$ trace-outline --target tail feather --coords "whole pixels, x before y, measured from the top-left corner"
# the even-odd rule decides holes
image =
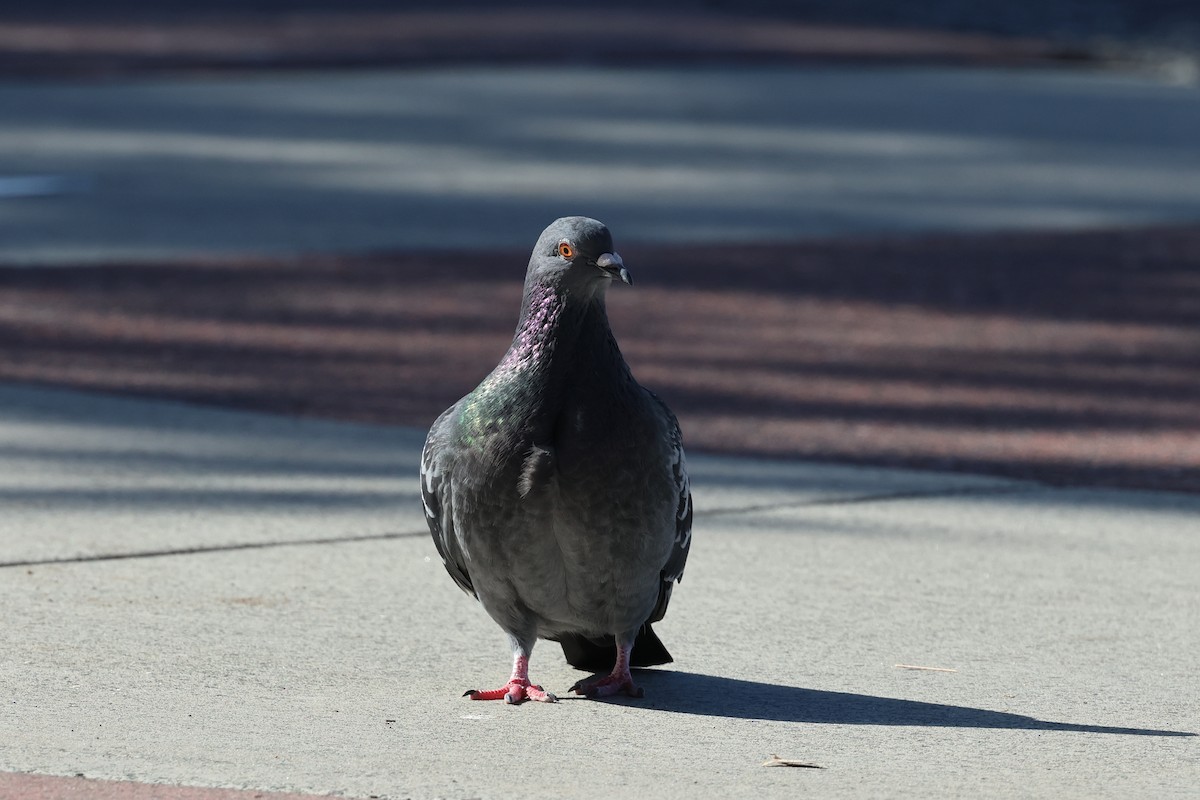
[[[614,636],[593,638],[575,634],[561,634],[556,637],[560,643],[567,661],[575,668],[596,673],[612,671],[616,660],[616,645]],[[649,667],[673,662],[673,658],[653,630],[650,623],[645,623],[639,631],[630,655],[631,667]]]

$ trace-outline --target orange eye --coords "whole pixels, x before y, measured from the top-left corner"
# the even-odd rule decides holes
[[[575,252],[572,246],[566,242],[559,243],[558,252],[564,258],[569,259],[574,257]]]

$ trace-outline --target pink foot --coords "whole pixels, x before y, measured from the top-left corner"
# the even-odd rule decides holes
[[[505,686],[498,689],[486,691],[470,690],[464,693],[463,697],[469,697],[473,700],[496,700],[503,699],[506,703],[513,704],[521,703],[527,699],[542,702],[557,702],[557,698],[554,694],[547,692],[540,686],[531,684],[528,679],[512,679]]]
[[[644,690],[634,684],[630,670],[629,662],[633,639],[631,635],[627,644],[617,644],[617,658],[611,673],[607,676],[591,683],[578,682],[571,688],[572,692],[583,695],[590,698],[612,696],[622,692],[630,697],[639,698],[644,697]]]
[[[528,656],[517,652],[514,656],[514,664],[512,676],[506,685],[498,689],[489,691],[469,690],[464,693],[463,697],[469,697],[473,700],[496,700],[503,699],[506,703],[513,704],[520,703],[527,699],[542,702],[557,703],[557,697],[551,693],[545,692],[541,686],[532,684],[528,677]]]
[[[570,690],[575,693],[583,695],[590,698],[610,696],[622,693],[635,698],[644,698],[644,690],[634,684],[631,674],[627,671],[623,674],[611,674],[599,680],[586,684],[582,681],[575,684]]]

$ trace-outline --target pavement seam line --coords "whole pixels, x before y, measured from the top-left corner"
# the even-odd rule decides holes
[[[179,556],[283,547],[322,545],[421,537],[428,534],[424,531],[402,531],[351,536],[207,546],[53,558],[16,560],[0,562],[0,569]],[[940,497],[1023,493],[1043,488],[1035,485],[992,487],[959,487],[950,489],[901,491],[886,493],[856,495],[783,503],[773,503],[723,508],[695,512],[698,519],[740,513],[754,513],[797,508],[849,505]]]
[[[699,517],[709,517],[740,513],[752,513],[797,508],[851,505],[942,497],[1014,494],[1045,490],[1050,487],[1033,484],[1025,484],[1018,486],[976,487],[959,487],[947,489],[898,491],[886,493],[877,493],[779,503],[770,503],[714,509],[704,511],[696,510],[695,515]]]
[[[0,569],[65,564],[166,557],[282,547],[321,545],[373,541],[428,536],[427,532],[402,531],[339,537],[324,537],[320,538],[179,548],[82,556],[21,560],[0,562]]]

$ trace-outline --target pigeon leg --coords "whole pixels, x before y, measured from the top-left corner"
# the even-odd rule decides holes
[[[556,702],[557,698],[554,694],[547,692],[540,686],[532,684],[528,677],[528,655],[518,652],[515,656],[512,676],[506,685],[498,689],[485,691],[469,690],[462,696],[469,697],[473,700],[496,700],[503,699],[506,703],[513,704],[520,703],[527,699],[543,702]]]
[[[609,675],[591,683],[578,682],[571,688],[572,692],[589,697],[601,697],[614,695],[622,692],[631,697],[640,698],[644,696],[644,690],[635,685],[630,671],[630,655],[634,639],[630,637],[628,643],[618,643],[616,663]]]

